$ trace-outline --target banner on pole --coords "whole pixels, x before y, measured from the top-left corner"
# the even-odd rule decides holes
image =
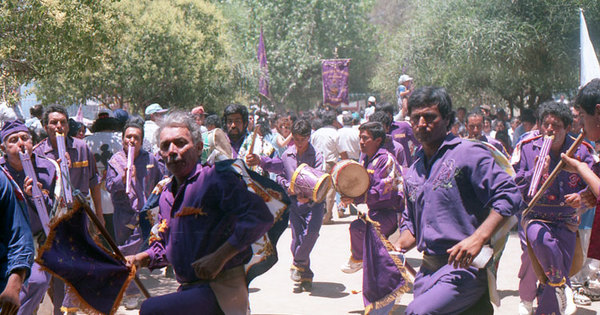
[[[330,60],[322,60],[323,99],[323,106],[330,106],[336,108],[342,104],[347,105],[348,103],[348,87],[349,67],[350,59],[334,59]]]
[[[262,26],[261,26],[259,42],[257,53],[257,56],[259,64],[259,94],[264,96],[265,98],[270,99],[269,86],[269,74],[265,47]]]

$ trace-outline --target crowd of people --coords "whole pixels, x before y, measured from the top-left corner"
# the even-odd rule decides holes
[[[600,298],[598,260],[586,258],[600,182],[597,176],[598,158],[593,141],[600,140],[600,80],[594,80],[582,89],[571,105],[554,101],[543,102],[536,112],[525,108],[517,119],[487,105],[453,109],[450,95],[441,87],[412,88],[412,78],[404,74],[399,81],[397,104],[379,103],[371,96],[364,111],[346,111],[322,107],[302,113],[276,113],[236,104],[228,105],[221,114],[207,114],[201,105],[187,112],[151,104],[145,108],[144,118],[119,110],[102,109],[90,126],[72,119],[63,106],[33,106],[30,121],[4,120],[0,135],[2,154],[0,180],[1,225],[0,234],[0,307],[3,313],[34,314],[48,291],[56,314],[77,312],[77,297],[62,281],[33,264],[34,251],[46,238],[44,215],[38,205],[41,199],[51,218],[60,215],[68,206],[64,191],[66,186],[81,192],[90,201],[99,220],[111,233],[130,266],[170,269],[181,286],[177,292],[141,301],[137,286],[128,286],[123,304],[129,309],[140,308],[140,314],[192,314],[200,308],[207,314],[247,314],[249,307],[244,265],[253,255],[250,245],[266,233],[275,220],[264,198],[249,191],[235,171],[214,165],[223,160],[242,159],[248,168],[278,183],[289,195],[289,224],[292,232],[290,279],[309,292],[314,278],[310,257],[322,227],[337,219],[357,214],[356,204],[367,204],[368,216],[385,238],[400,231],[394,248],[401,253],[414,248],[423,253],[423,262],[413,282],[414,301],[407,306],[406,314],[493,314],[489,289],[491,263],[477,267],[473,263],[486,245],[501,254],[493,244],[507,235],[498,233],[515,215],[522,249],[519,290],[519,314],[574,314],[576,304],[587,305]],[[330,187],[321,201],[293,190],[296,171],[303,164],[321,174],[330,174],[340,161],[356,161],[368,174],[367,190],[358,197],[347,196]],[[366,220],[358,218],[349,225],[350,254],[340,270],[349,274],[362,270],[364,258],[372,253],[364,248]],[[155,187],[160,187],[157,220],[147,247],[141,234],[139,214]],[[542,183],[561,160],[567,164],[533,207],[527,208],[534,176],[541,175]],[[23,156],[29,156],[42,196],[34,194],[34,179],[26,176]],[[585,129],[586,138],[571,157],[563,156]],[[548,146],[546,156],[540,153]]]

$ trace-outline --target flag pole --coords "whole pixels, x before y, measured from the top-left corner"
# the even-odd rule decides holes
[[[76,190],[73,195],[78,202],[81,203],[86,213],[91,220],[95,226],[100,232],[116,255],[122,260],[125,261],[125,257],[119,249],[117,245],[106,229],[101,223],[94,212],[92,210],[87,202],[84,198],[80,191]],[[134,278],[134,281],[142,293],[146,298],[150,298],[152,296],[150,294],[136,274]]]

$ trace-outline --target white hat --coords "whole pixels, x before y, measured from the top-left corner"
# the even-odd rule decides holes
[[[374,102],[372,103],[376,102],[376,98],[373,96],[371,96],[368,98],[368,102]]]
[[[400,76],[398,80],[398,84],[401,84],[408,81],[412,81],[414,79],[409,76],[405,74],[404,74]]]

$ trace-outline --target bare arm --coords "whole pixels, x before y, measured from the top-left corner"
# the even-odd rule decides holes
[[[585,162],[566,156],[566,154],[562,153],[561,156],[566,165],[564,169],[565,170],[572,173],[578,173],[581,177],[588,185],[591,191],[592,191],[596,198],[599,196],[600,190],[600,179],[588,166]]]
[[[195,273],[200,279],[206,279],[210,280],[215,278],[219,273],[222,269],[226,262],[233,258],[240,251],[228,242],[223,243],[216,251],[197,260],[192,263]]]
[[[94,208],[96,213],[96,215],[102,224],[105,225],[105,221],[104,220],[102,207],[101,200],[101,195],[100,186],[99,184],[92,187],[90,189],[91,197],[94,204]]]
[[[282,138],[284,137],[278,134],[276,138],[277,145],[281,148],[283,148],[287,146],[291,140],[292,138],[292,134],[290,133],[286,138]]]
[[[415,247],[416,245],[416,239],[414,235],[407,229],[403,231],[402,231],[399,238],[394,245],[396,247],[397,251],[407,251]]]
[[[17,269],[13,270],[8,279],[7,284],[5,288],[0,294],[0,307],[2,315],[11,315],[16,314],[20,307],[19,293],[26,276],[27,271],[24,269]]]

